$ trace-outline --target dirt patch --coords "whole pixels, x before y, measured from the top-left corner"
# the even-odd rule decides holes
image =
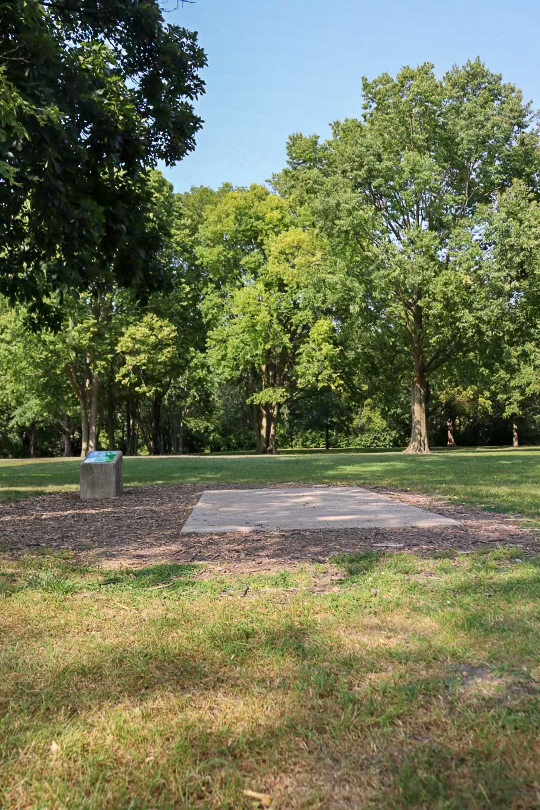
[[[284,488],[297,486],[293,484],[253,485],[192,485],[156,486],[129,488],[121,500],[97,502],[82,502],[77,493],[47,495],[0,506],[0,541],[3,557],[18,556],[29,551],[71,549],[85,561],[111,568],[124,566],[137,567],[166,562],[199,562],[231,572],[268,571],[294,567],[298,562],[326,562],[335,554],[371,549],[389,551],[412,551],[423,555],[443,551],[462,553],[499,544],[523,546],[524,555],[538,548],[537,533],[521,525],[516,519],[438,500],[425,495],[400,492],[383,488],[372,488],[408,504],[424,508],[459,521],[459,526],[430,528],[378,529],[330,529],[194,535],[180,533],[183,525],[204,489]]]

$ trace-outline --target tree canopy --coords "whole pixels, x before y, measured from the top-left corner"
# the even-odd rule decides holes
[[[497,197],[518,178],[536,191],[538,172],[538,132],[531,106],[523,102],[521,92],[476,60],[454,68],[438,80],[432,64],[404,68],[395,78],[385,74],[372,81],[363,80],[364,112],[362,119],[349,119],[333,124],[333,139],[319,146],[317,138],[296,136],[289,143],[289,167],[275,182],[281,192],[312,202],[315,219],[333,235],[334,245],[361,282],[364,321],[387,335],[387,345],[392,347],[397,339],[410,358],[412,432],[409,447],[410,452],[428,452],[426,413],[429,379],[438,369],[479,341],[489,340],[490,330],[501,314],[511,290],[505,286],[486,240],[486,230],[496,210]]]
[[[423,454],[433,444],[540,442],[540,218],[538,121],[519,91],[476,59],[439,77],[430,63],[363,82],[364,114],[334,123],[331,139],[297,133],[288,140],[288,164],[269,186],[197,188],[179,195],[152,165],[176,160],[191,148],[199,123],[190,105],[202,88],[198,72],[205,60],[194,35],[166,24],[155,1],[117,0],[106,7],[100,2],[0,3],[8,23],[0,81],[1,172],[0,195],[6,239],[0,258],[0,453],[82,453],[107,445],[132,453],[252,449],[273,453],[281,446],[400,447]],[[41,59],[42,72],[24,72],[24,53]]]
[[[0,13],[0,292],[15,300],[23,301],[32,309],[46,309],[47,297],[64,291],[85,289],[112,282],[148,290],[161,285],[163,267],[160,258],[165,234],[155,221],[148,170],[162,161],[169,166],[194,148],[195,135],[202,123],[191,104],[205,89],[199,73],[207,61],[194,33],[165,22],[158,0],[58,0],[1,0]]]

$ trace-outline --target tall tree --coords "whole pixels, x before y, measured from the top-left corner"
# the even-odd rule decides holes
[[[532,411],[537,413],[540,400],[540,203],[524,182],[516,181],[499,198],[493,224],[494,256],[508,291],[507,312],[501,323],[494,383],[494,393],[504,405],[504,415],[512,421],[513,446],[519,446],[519,421]]]
[[[72,440],[71,417],[76,410],[63,366],[51,342],[53,336],[49,333],[37,333],[28,327],[23,309],[19,306],[11,308],[5,298],[0,298],[0,406],[8,416],[8,426],[21,436],[23,448],[33,457],[39,455],[38,435],[43,432],[49,435],[48,447],[59,445],[60,436],[64,441],[64,455],[72,455]]]
[[[175,361],[178,357],[178,334],[173,324],[149,312],[138,322],[130,325],[118,340],[118,350],[123,358],[123,363],[118,373],[118,379],[138,393],[150,399],[151,403],[151,435],[149,450],[152,455],[159,455],[161,451],[160,434],[162,404],[177,372]]]
[[[327,264],[324,241],[318,240],[314,230],[297,228],[294,217],[283,200],[254,184],[249,190],[229,191],[212,210],[200,229],[199,259],[213,280],[204,306],[210,325],[208,340],[211,356],[227,379],[241,379],[245,387],[247,403],[252,407],[253,425],[258,437],[257,448],[260,453],[277,452],[276,429],[281,406],[308,384],[322,386],[336,384],[336,326],[331,317],[332,296],[341,291],[339,282]]]
[[[374,330],[385,333],[390,343],[406,347],[409,355],[411,395],[411,436],[407,452],[429,453],[426,411],[430,376],[479,340],[488,339],[492,324],[503,312],[504,289],[498,282],[483,236],[493,211],[497,192],[509,186],[516,176],[535,186],[538,166],[538,135],[530,105],[524,104],[521,92],[476,60],[452,69],[439,80],[430,64],[404,69],[394,78],[385,73],[374,81],[363,80],[364,112],[362,120],[348,119],[333,125],[333,139],[319,147],[317,139],[297,136],[290,141],[290,167],[277,181],[283,191],[317,198],[315,209],[334,235],[333,244],[361,282],[364,317]]]

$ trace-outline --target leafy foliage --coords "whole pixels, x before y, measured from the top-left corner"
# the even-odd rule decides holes
[[[0,5],[0,292],[24,302],[33,309],[51,313],[47,303],[48,294],[115,282],[148,290],[163,283],[163,268],[159,258],[163,245],[163,231],[155,222],[148,171],[159,159],[170,165],[194,148],[194,137],[201,124],[191,105],[204,88],[198,72],[206,61],[193,33],[165,22],[157,0],[112,0],[106,4],[93,0],[44,1],[34,0],[4,0]]]

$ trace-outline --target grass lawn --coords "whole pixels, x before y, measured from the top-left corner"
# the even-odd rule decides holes
[[[80,568],[68,554],[31,556],[1,564],[0,573],[0,804],[3,810],[141,810],[183,808],[345,808],[457,810],[539,807],[537,731],[538,624],[534,617],[540,594],[537,563],[518,550],[502,548],[479,553],[423,558],[405,554],[383,555],[373,552],[345,556],[328,567],[321,564],[266,576],[218,577],[194,565],[168,565],[117,573]],[[191,476],[204,474],[206,460],[188,462]],[[151,468],[153,461],[129,464],[130,473]],[[404,481],[390,465],[386,480]],[[258,463],[257,469],[281,469],[271,461]],[[465,464],[466,455],[455,455],[451,464]],[[180,469],[160,461],[161,470]],[[318,585],[326,576],[327,586],[321,593]],[[358,478],[376,461],[369,459]]]
[[[124,460],[125,481],[127,485],[189,483],[202,483],[210,486],[214,483],[271,482],[290,482],[385,486],[443,496],[497,511],[518,513],[532,517],[540,515],[540,448],[469,448],[449,451],[441,449],[428,456],[406,456],[399,452],[347,453],[294,453],[263,457],[253,455],[223,456],[128,458]],[[74,490],[78,487],[79,461],[72,459],[50,459],[38,461],[16,460],[0,460],[0,499],[22,498],[47,493]]]
[[[82,566],[71,552],[30,554],[18,559],[2,552],[0,535],[0,809],[5,810],[240,810],[269,807],[279,810],[409,810],[527,810],[540,806],[538,778],[539,684],[538,641],[539,561],[519,548],[491,548],[470,553],[435,553],[432,557],[370,551],[270,574],[223,574],[199,564],[168,564],[133,570],[109,571]],[[285,454],[276,457],[236,456],[125,459],[126,484],[281,482],[364,484],[419,491],[537,519],[540,512],[540,448],[439,451],[427,457],[409,457],[396,452]],[[79,460],[0,461],[1,496],[8,499],[77,489]]]

